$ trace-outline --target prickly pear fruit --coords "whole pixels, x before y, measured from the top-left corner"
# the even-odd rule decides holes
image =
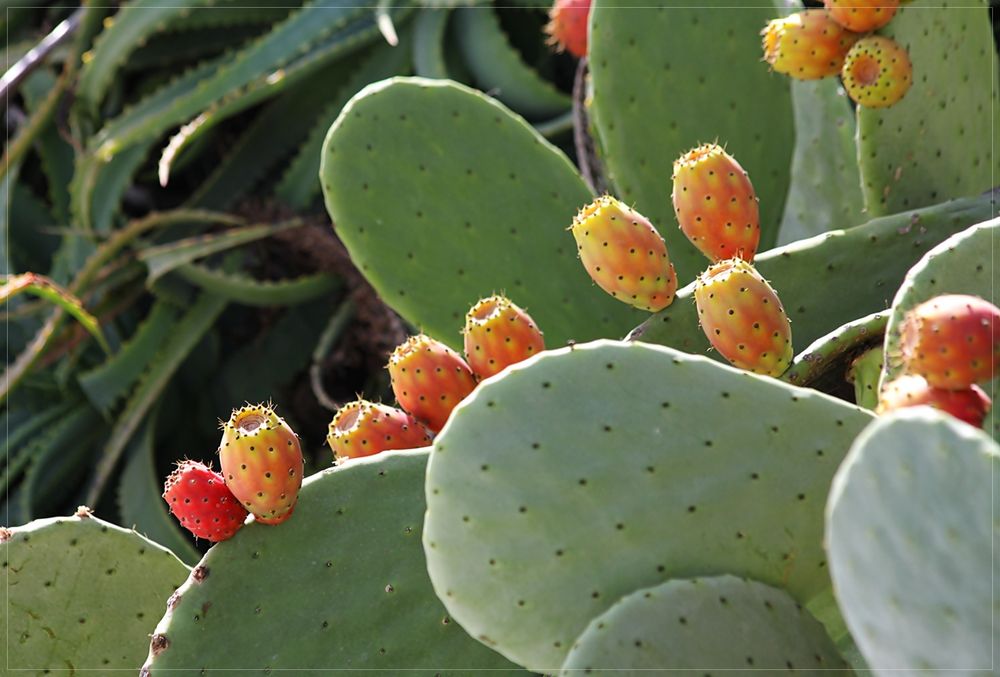
[[[827,12],[817,9],[801,11],[786,17],[772,20],[762,31],[764,58],[773,70],[801,80],[817,79],[838,74],[850,49],[859,37],[831,19]]]
[[[567,51],[577,58],[583,58],[587,55],[588,35],[588,18],[591,0],[556,0],[549,12],[549,21],[544,28],[549,37],[546,43],[555,47],[558,52]]]
[[[841,73],[842,79],[848,95],[858,104],[865,107],[876,108],[892,106],[904,97],[912,83],[912,65],[907,52],[903,47],[890,38],[876,35],[870,35],[856,42],[847,55]]]
[[[202,463],[190,460],[185,460],[178,463],[177,467],[168,477],[165,483],[163,497],[170,510],[183,526],[197,538],[203,538],[213,542],[223,541],[233,536],[242,526],[248,514],[226,485],[223,476]]]
[[[656,312],[670,305],[673,301],[677,286],[675,270],[670,261],[665,242],[652,224],[643,216],[611,196],[604,195],[580,210],[570,228],[576,241],[579,256],[591,278],[604,290],[617,299],[641,309]]]
[[[917,306],[907,313],[901,326],[900,348],[906,371],[922,375],[932,387],[948,389],[961,389],[992,378],[1000,362],[1000,309],[982,298],[967,295],[949,294],[935,297]]]
[[[410,338],[394,350],[387,366],[396,398],[402,408],[423,422],[435,433],[442,429],[455,406],[475,388],[476,380],[473,371],[461,356],[443,343],[422,334]]]
[[[427,446],[432,440],[432,436],[425,426],[408,413],[391,406],[359,399],[340,408],[330,424],[327,441],[337,461],[374,455],[387,450],[402,450]]]
[[[792,361],[791,327],[777,294],[752,265],[740,258],[733,258],[713,264],[697,279],[694,293],[700,324],[713,347],[733,365],[756,373],[777,376],[784,372]]]
[[[921,375],[909,374],[900,377],[886,384],[881,393],[876,413],[881,414],[905,407],[925,405],[938,409],[976,427],[981,427],[991,407],[991,400],[983,390],[975,385],[958,390],[948,390],[931,386]]]
[[[831,18],[845,28],[853,32],[862,33],[876,30],[886,25],[894,17],[899,5],[899,0],[824,0],[825,7]]]
[[[303,470],[303,458],[298,437],[281,417],[268,405],[246,405],[233,411],[229,421],[225,423],[219,450],[225,483],[237,498],[262,524],[279,524],[291,516],[302,480]]]
[[[481,300],[473,306],[467,314],[464,330],[464,352],[469,365],[479,378],[483,379],[498,373],[508,366],[521,361],[545,349],[543,335],[530,316],[523,310],[504,296],[496,295]]]
[[[716,143],[700,145],[687,152],[674,162],[672,199],[675,213],[681,229],[691,242],[713,262],[739,256],[749,262],[753,260],[759,242],[760,234],[758,201],[748,176],[736,160]]]

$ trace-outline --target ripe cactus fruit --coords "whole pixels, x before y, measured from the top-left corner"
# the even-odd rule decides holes
[[[303,458],[298,437],[283,419],[276,414],[270,405],[246,405],[233,411],[229,421],[225,423],[219,450],[223,475],[230,490],[255,517],[258,522],[265,524],[279,524],[291,516],[302,480],[303,470]]]
[[[739,256],[749,262],[753,260],[759,242],[760,234],[758,201],[747,173],[732,156],[716,143],[699,145],[674,161],[672,199],[674,210],[682,231],[695,246],[713,262]]]
[[[248,513],[225,484],[223,476],[202,463],[190,460],[185,460],[178,463],[177,467],[168,477],[165,483],[163,497],[170,510],[183,526],[196,537],[218,542],[230,538],[241,528]]]
[[[899,5],[899,0],[824,0],[825,8],[831,18],[846,29],[854,32],[863,33],[876,30],[886,25],[894,17]]]
[[[502,371],[505,367],[523,360],[545,349],[543,335],[531,317],[522,309],[504,296],[496,295],[480,300],[467,312],[464,330],[464,352],[469,365],[479,378],[484,379]]]
[[[434,432],[440,431],[447,421],[453,408],[475,388],[476,380],[473,371],[461,356],[443,343],[422,334],[410,338],[394,350],[387,366],[396,398],[402,408],[425,423]]]
[[[985,418],[991,407],[991,400],[982,389],[974,385],[958,390],[950,390],[932,387],[922,376],[908,373],[886,384],[881,392],[876,413],[884,414],[901,408],[924,405],[938,409],[976,427],[981,427]]]
[[[841,73],[842,79],[848,95],[859,105],[871,108],[876,108],[892,106],[904,97],[912,83],[912,66],[907,50],[890,38],[877,35],[870,35],[856,42],[847,55]]]
[[[588,35],[588,22],[591,0],[556,0],[549,12],[549,21],[545,27],[545,31],[549,36],[547,43],[555,47],[557,51],[567,51],[577,58],[583,58],[587,55]]]
[[[948,294],[935,297],[917,306],[907,313],[901,325],[900,348],[906,371],[922,375],[932,387],[957,390],[991,379],[1000,360],[1000,308],[979,297],[959,294]]]
[[[570,228],[576,241],[580,258],[591,278],[604,290],[616,298],[635,307],[652,312],[668,307],[673,301],[677,286],[675,270],[670,261],[665,242],[652,224],[643,216],[611,196],[605,195],[581,209]]]
[[[804,10],[786,17],[773,20],[762,30],[764,59],[775,71],[803,80],[817,79],[838,74],[841,70],[848,52],[859,37],[831,19],[826,10]]]
[[[782,374],[790,364],[793,356],[790,322],[776,293],[752,265],[740,258],[733,258],[713,264],[696,281],[694,294],[701,327],[714,348],[733,365],[756,373],[774,376]]]
[[[394,407],[359,399],[340,408],[330,424],[327,441],[337,461],[374,455],[383,451],[409,449],[427,446],[432,440],[432,436],[425,426],[408,413]]]

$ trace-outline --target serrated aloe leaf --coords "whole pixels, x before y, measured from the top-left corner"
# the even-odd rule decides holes
[[[406,670],[456,676],[497,671],[503,674],[522,674],[518,669],[465,634],[450,618],[435,596],[424,566],[420,535],[424,503],[422,487],[427,454],[425,450],[381,454],[311,476],[303,484],[293,517],[278,527],[250,523],[231,539],[213,546],[189,578],[154,631],[152,650],[145,666],[151,677],[204,668],[279,672],[291,669],[320,673],[332,670],[367,670],[385,676]],[[242,627],[238,640],[231,635],[235,623]]]
[[[776,290],[792,322],[794,348],[799,352],[820,337],[861,316],[886,309],[893,291],[900,285],[908,270],[925,252],[950,235],[991,217],[994,211],[992,194],[956,200],[931,207],[875,219],[865,224],[789,244],[757,255],[754,265]],[[668,345],[690,352],[706,352],[710,345],[698,324],[696,310],[692,302],[693,284],[679,291],[670,308],[653,316],[632,332],[629,338]]]
[[[1000,466],[1000,447],[986,434],[927,407],[896,411],[873,422],[857,439],[834,480],[827,508],[826,526],[831,576],[844,617],[865,659],[876,673],[915,675],[933,673],[993,674],[991,646],[995,639],[995,619],[1000,606],[1000,596],[992,583],[1000,573],[1000,564],[991,549],[1000,537],[1000,493],[996,492]]]
[[[52,303],[61,308],[73,317],[95,338],[106,353],[110,353],[110,348],[96,318],[84,308],[80,300],[45,276],[34,273],[24,273],[19,275],[9,276],[0,285],[0,304],[6,303],[13,297],[21,293],[26,292],[40,297]]]
[[[794,136],[792,105],[786,76],[770,72],[762,60],[759,31],[775,13],[766,6],[749,5],[735,9],[729,0],[715,0],[693,4],[684,0],[669,0],[654,7],[628,7],[623,2],[595,3],[590,16],[589,66],[593,85],[593,102],[590,109],[605,155],[605,164],[618,196],[649,218],[665,238],[682,286],[705,268],[705,258],[678,229],[671,202],[672,164],[681,154],[699,144],[718,140],[748,172],[760,201],[761,250],[774,246],[788,188]]]
[[[329,273],[316,273],[288,279],[276,280],[258,280],[249,276],[221,271],[195,264],[186,264],[176,268],[176,273],[185,280],[205,290],[221,296],[230,301],[252,306],[284,306],[301,304],[332,293],[342,285],[341,279]]]
[[[823,626],[783,590],[750,580],[727,575],[694,579],[677,579],[629,594],[593,620],[575,642],[560,671],[562,676],[611,670],[617,675],[641,675],[649,671],[744,671],[749,669],[774,673],[799,670],[836,670],[848,668]]]
[[[674,578],[734,574],[782,588],[817,615],[832,632],[838,627],[837,610],[823,607],[831,589],[822,545],[823,509],[832,477],[855,435],[873,418],[870,413],[810,389],[798,388],[671,349],[646,344],[598,341],[543,353],[483,382],[456,410],[435,441],[428,470],[424,542],[431,582],[450,613],[470,634],[529,669],[546,672],[561,664],[585,626],[624,594]],[[740,425],[718,425],[718,421],[738,421]]]
[[[989,190],[1000,165],[1000,155],[990,143],[1000,129],[998,106],[998,63],[986,1],[958,2],[954,0],[915,0],[901,6],[894,19],[879,32],[896,40],[907,50],[913,66],[913,85],[903,99],[889,108],[857,108],[858,154],[867,213],[875,216],[907,210]]]
[[[180,559],[191,567],[202,557],[181,530],[175,518],[169,513],[166,502],[162,498],[164,478],[160,477],[157,471],[155,455],[155,442],[157,413],[155,409],[130,443],[117,492],[117,501],[123,521],[135,531],[168,548]]]
[[[902,374],[904,370],[900,347],[901,326],[907,313],[922,302],[943,294],[967,294],[977,296],[993,303],[998,303],[996,262],[1000,256],[1000,218],[995,218],[972,226],[948,238],[929,251],[910,269],[894,297],[885,338],[885,359],[881,380],[883,384]],[[1000,442],[1000,416],[995,405],[986,416],[982,427]],[[994,402],[1000,393],[1000,374],[995,368],[991,382],[980,384]]]
[[[325,140],[320,170],[326,205],[338,234],[357,265],[386,302],[417,327],[454,346],[459,345],[462,319],[470,306],[483,297],[502,290],[533,315],[551,345],[603,336],[620,336],[642,313],[611,298],[592,283],[576,256],[574,241],[567,229],[577,211],[594,198],[567,158],[535,132],[526,122],[483,94],[452,82],[417,78],[395,78],[368,86],[347,105]]]
[[[101,520],[82,509],[74,516],[38,520],[22,526],[0,529],[0,558],[5,564],[2,569],[3,585],[8,595],[5,613],[0,614],[0,634],[8,638],[5,668],[37,674],[72,671],[100,673],[117,670],[137,670],[148,642],[148,633],[171,593],[183,582],[188,570],[171,552],[133,532]]]

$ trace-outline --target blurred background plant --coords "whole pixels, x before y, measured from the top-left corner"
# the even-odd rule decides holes
[[[197,559],[195,547],[178,528],[161,500],[162,480],[179,458],[213,460],[220,433],[213,424],[243,402],[270,399],[303,437],[308,473],[332,462],[323,438],[335,407],[356,396],[391,400],[383,367],[388,353],[410,331],[364,282],[334,235],[320,198],[318,173],[322,138],[346,102],[365,85],[397,74],[452,78],[494,94],[574,157],[571,105],[576,60],[545,45],[546,7],[523,0],[472,9],[448,2],[290,2],[270,0],[134,0],[119,7],[87,3],[78,8],[41,2],[29,7],[3,0],[6,74],[3,81],[7,137],[2,168],[0,273],[7,276],[3,307],[6,365],[0,392],[3,437],[0,464],[4,525],[70,512],[81,502],[169,547],[190,563]]]

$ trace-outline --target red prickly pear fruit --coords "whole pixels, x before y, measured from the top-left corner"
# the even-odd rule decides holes
[[[876,30],[886,25],[894,16],[899,6],[899,0],[824,0],[824,5],[831,19],[848,30],[859,33],[864,33]]]
[[[655,312],[667,307],[673,302],[677,286],[677,278],[664,241],[653,225],[643,216],[611,196],[604,195],[580,210],[570,228],[576,241],[580,258],[589,275],[599,287],[619,300],[641,309]]]
[[[495,295],[478,301],[467,314],[464,329],[464,352],[469,365],[480,379],[484,379],[502,371],[505,367],[523,360],[545,349],[543,335],[530,316],[522,309],[504,296]]]
[[[165,483],[163,497],[170,510],[183,526],[196,537],[215,542],[226,540],[231,537],[241,528],[248,513],[226,485],[223,476],[198,461],[185,460],[178,463],[177,467],[168,477]]]
[[[700,145],[684,154],[674,162],[672,198],[675,213],[681,229],[690,241],[713,262],[738,257],[751,263],[756,252],[760,236],[758,200],[747,174],[735,159],[716,143]]]
[[[549,36],[547,43],[559,52],[567,51],[577,58],[582,58],[586,56],[588,43],[588,18],[591,4],[591,0],[556,0],[549,12],[549,21],[544,30]]]
[[[906,314],[901,325],[900,348],[906,371],[923,376],[932,387],[957,390],[994,378],[996,366],[1000,363],[1000,308],[979,297],[959,294],[949,294],[935,297],[915,307]]]
[[[870,35],[859,40],[848,53],[841,72],[841,76],[846,90],[851,99],[863,107],[876,108],[892,106],[904,97],[912,83],[912,66],[907,50],[890,38],[876,35]]]
[[[900,377],[886,384],[881,392],[876,413],[882,414],[905,407],[925,405],[938,409],[976,427],[981,427],[991,407],[991,400],[983,390],[975,385],[958,390],[950,390],[932,387],[921,375],[909,374]]]
[[[441,342],[422,334],[410,338],[394,350],[387,367],[390,374],[393,391],[400,406],[405,410],[422,421],[435,433],[443,428],[455,406],[476,387],[476,378],[471,368],[459,354]]]
[[[426,446],[434,439],[425,426],[408,413],[394,407],[360,399],[342,406],[329,425],[327,441],[338,462],[353,458],[369,456],[388,450],[404,450]]]
[[[738,257],[713,264],[697,279],[694,293],[700,324],[713,347],[733,365],[759,374],[778,376],[786,370],[793,357],[790,322],[775,291],[751,264]]]
[[[277,415],[270,405],[245,406],[233,411],[229,421],[225,423],[219,450],[223,474],[227,485],[232,492],[260,523],[273,525],[281,523],[290,517],[297,498],[303,475],[303,458],[298,437],[283,419]]]
[[[783,18],[774,19],[761,31],[764,59],[773,70],[801,80],[811,80],[835,75],[841,72],[846,55],[859,36],[847,30],[831,19],[827,12],[817,9],[802,11]]]

